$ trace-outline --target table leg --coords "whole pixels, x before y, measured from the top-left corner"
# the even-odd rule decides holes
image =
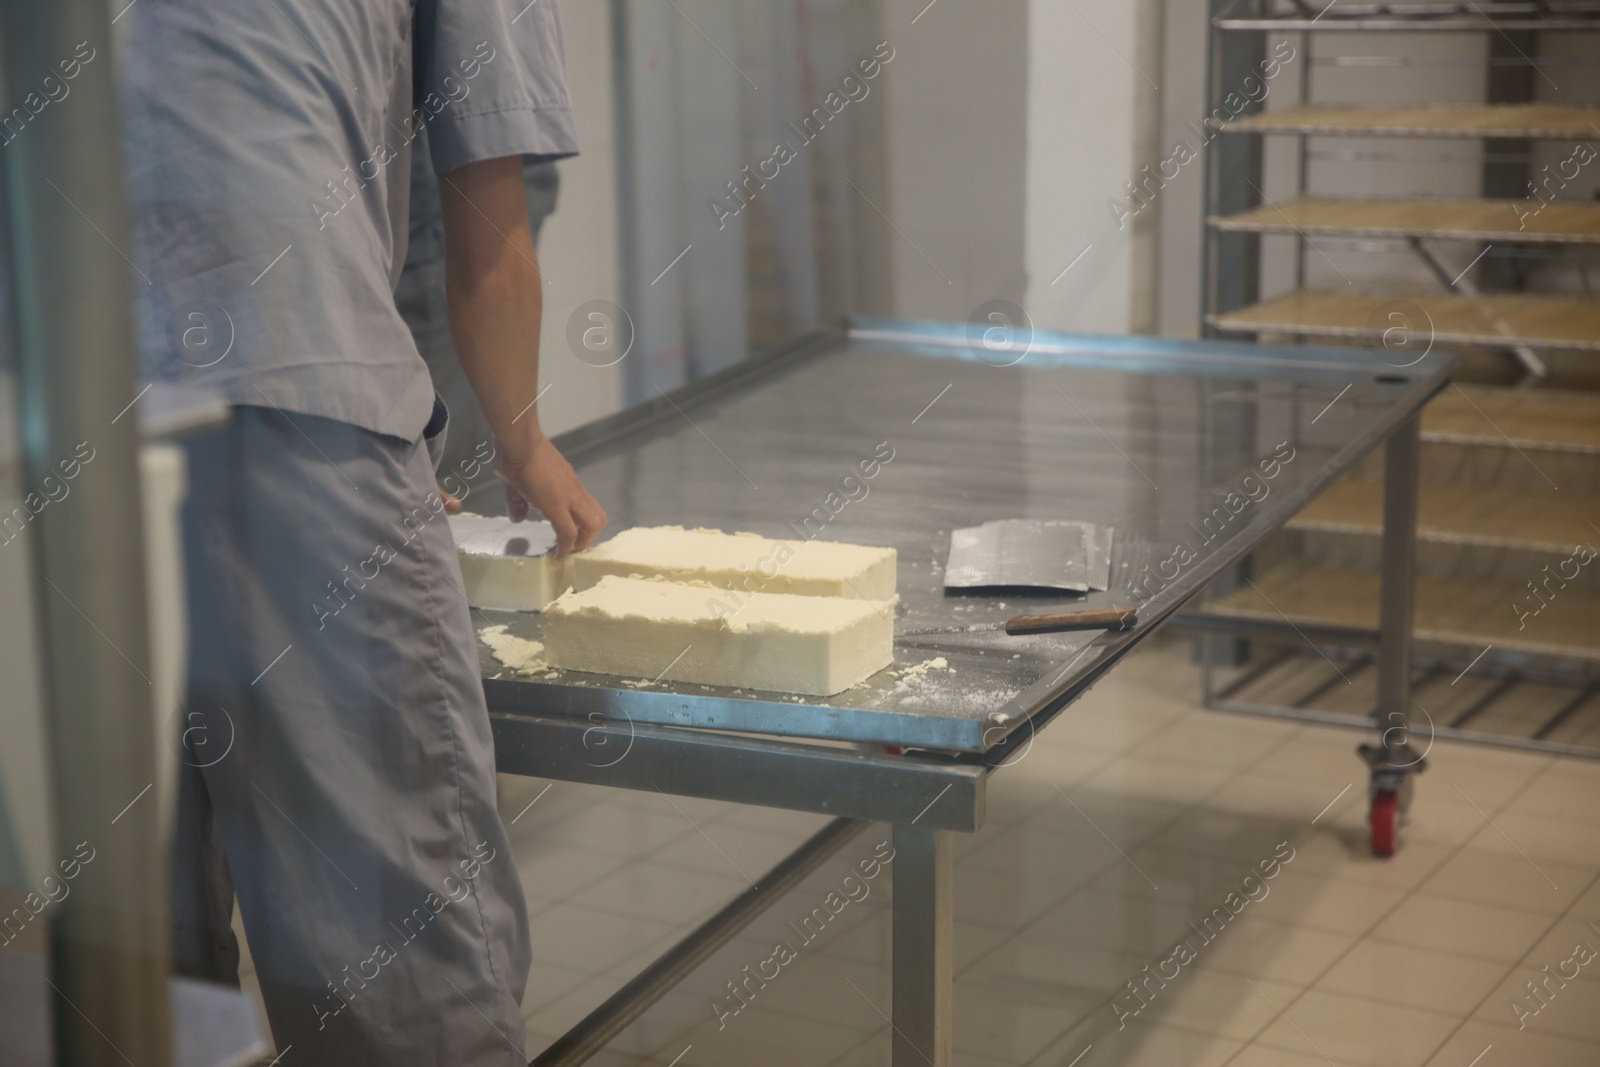
[[[1425,769],[1426,744],[1420,753],[1411,743],[1411,677],[1416,545],[1415,540],[1420,472],[1419,418],[1413,417],[1395,430],[1386,443],[1383,515],[1376,725],[1381,735],[1378,745],[1364,744],[1357,750],[1369,766],[1369,821],[1372,852],[1385,857],[1395,852],[1397,827],[1410,808],[1415,774]]]
[[[1391,739],[1404,740],[1409,719],[1412,659],[1412,634],[1416,547],[1415,537],[1420,455],[1418,418],[1413,418],[1395,430],[1386,444],[1380,606],[1380,640],[1378,656],[1378,726],[1384,732],[1385,748],[1391,747]]]
[[[894,861],[892,971],[893,1067],[949,1067],[952,1061],[951,1036],[953,925],[953,845],[950,832],[897,824],[893,830]]]

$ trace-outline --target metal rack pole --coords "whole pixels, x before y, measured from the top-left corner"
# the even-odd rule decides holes
[[[1262,146],[1260,137],[1226,137],[1213,133],[1203,149],[1204,163],[1201,337],[1217,337],[1217,331],[1206,323],[1208,316],[1236,310],[1259,299],[1260,236],[1255,234],[1219,232],[1209,221],[1212,217],[1229,215],[1258,206],[1262,175]],[[1265,54],[1265,33],[1224,33],[1215,28],[1215,20],[1237,6],[1237,0],[1212,0],[1208,22],[1207,109],[1217,108],[1229,88],[1242,85],[1246,77],[1261,75],[1260,63]],[[1211,111],[1201,126],[1210,124]]]
[[[39,509],[30,526],[59,859],[85,858],[69,895],[49,907],[56,1063],[76,1067],[159,1067],[170,1062],[167,968],[166,872],[153,793],[154,762],[137,416],[129,411],[137,389],[128,250],[131,246],[122,190],[121,131],[115,103],[109,15],[105,0],[5,0],[0,5],[9,139],[0,155],[7,176],[24,469],[29,489],[43,493],[77,463],[70,495]],[[62,63],[79,63],[70,94],[33,108],[62,83]]]
[[[1299,34],[1301,51],[1299,57],[1300,69],[1298,106],[1307,104],[1311,101],[1313,33],[1304,31]],[[1297,135],[1297,153],[1296,176],[1298,197],[1302,198],[1307,194],[1309,186],[1310,137],[1303,132]],[[1307,265],[1307,240],[1304,234],[1297,231],[1295,238],[1295,289],[1302,290],[1306,289]]]

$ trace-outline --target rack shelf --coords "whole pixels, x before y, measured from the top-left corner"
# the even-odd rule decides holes
[[[1507,581],[1466,584],[1446,578],[1422,576],[1417,578],[1414,633],[1417,640],[1469,650],[1469,656],[1490,643],[1503,652],[1519,652],[1537,656],[1600,662],[1600,597],[1576,585],[1560,591],[1538,612],[1523,619],[1513,605],[1523,604],[1528,611],[1538,603],[1524,586]],[[1260,622],[1281,626],[1285,619],[1305,628],[1336,627],[1377,632],[1379,581],[1376,571],[1296,562],[1274,566],[1228,596],[1208,602],[1198,617]]]
[[[1211,124],[1226,133],[1467,138],[1591,139],[1600,136],[1600,107],[1539,104],[1465,105],[1431,105],[1407,107],[1306,104],[1280,110],[1259,112],[1227,122]]]
[[[1600,455],[1600,403],[1593,394],[1552,390],[1519,390],[1460,384],[1438,395],[1423,412],[1422,438],[1425,443],[1512,448],[1528,452]]]
[[[1286,295],[1226,313],[1208,316],[1207,322],[1220,331],[1250,334],[1284,333],[1311,337],[1346,339],[1382,344],[1386,332],[1400,322],[1412,333],[1408,344],[1430,339],[1439,344],[1507,347],[1524,346],[1549,350],[1600,352],[1600,300],[1522,293],[1403,297],[1316,290],[1296,290]],[[1402,319],[1392,318],[1390,311],[1402,311]]]
[[[1600,29],[1600,4],[1587,0],[1545,0],[1541,2],[1435,2],[1341,3],[1337,1],[1322,6],[1298,2],[1280,5],[1270,13],[1251,17],[1233,18],[1225,11],[1212,21],[1218,30],[1295,32],[1330,31],[1482,32],[1487,31],[1586,31]]]
[[[1371,200],[1304,196],[1288,202],[1228,216],[1214,216],[1207,220],[1216,229],[1229,232],[1294,233],[1310,236],[1339,236],[1399,239],[1409,237],[1529,244],[1600,244],[1600,204],[1571,202],[1541,203],[1529,200]]]
[[[1534,491],[1464,485],[1423,485],[1420,492],[1417,537],[1419,542],[1567,553],[1579,542],[1590,543],[1600,539],[1589,523],[1600,520],[1600,500],[1588,499],[1589,508],[1574,507],[1572,500],[1554,491]],[[1347,480],[1330,487],[1287,524],[1292,530],[1347,534],[1373,538],[1381,534],[1381,481]]]

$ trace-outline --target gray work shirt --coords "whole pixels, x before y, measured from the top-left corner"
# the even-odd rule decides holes
[[[392,286],[404,254],[409,146],[425,128],[434,171],[441,174],[470,162],[508,156],[551,159],[572,155],[577,146],[566,86],[557,0],[150,0],[130,8],[119,27],[120,99],[123,112],[141,360],[144,378],[202,384],[222,391],[231,402],[324,416],[409,440],[418,439],[433,409],[429,373],[395,305]]]

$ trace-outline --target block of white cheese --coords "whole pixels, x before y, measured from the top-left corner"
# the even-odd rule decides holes
[[[557,537],[548,521],[511,522],[508,518],[475,515],[463,512],[449,517],[468,601],[474,607],[493,610],[539,611],[571,585],[569,562],[552,557]]]
[[[573,581],[579,591],[593,586],[605,576],[662,577],[671,581],[697,581],[747,593],[783,593],[883,601],[894,599],[896,588],[896,553],[895,549],[802,539],[776,540],[749,533],[730,534],[715,530],[668,526],[627,528],[605,542],[573,557]]]
[[[546,607],[543,631],[546,661],[550,666],[580,671],[823,696],[840,692],[891,665],[894,615],[889,604],[857,599],[766,593],[736,595],[712,586],[607,575],[587,590],[568,592]]]

